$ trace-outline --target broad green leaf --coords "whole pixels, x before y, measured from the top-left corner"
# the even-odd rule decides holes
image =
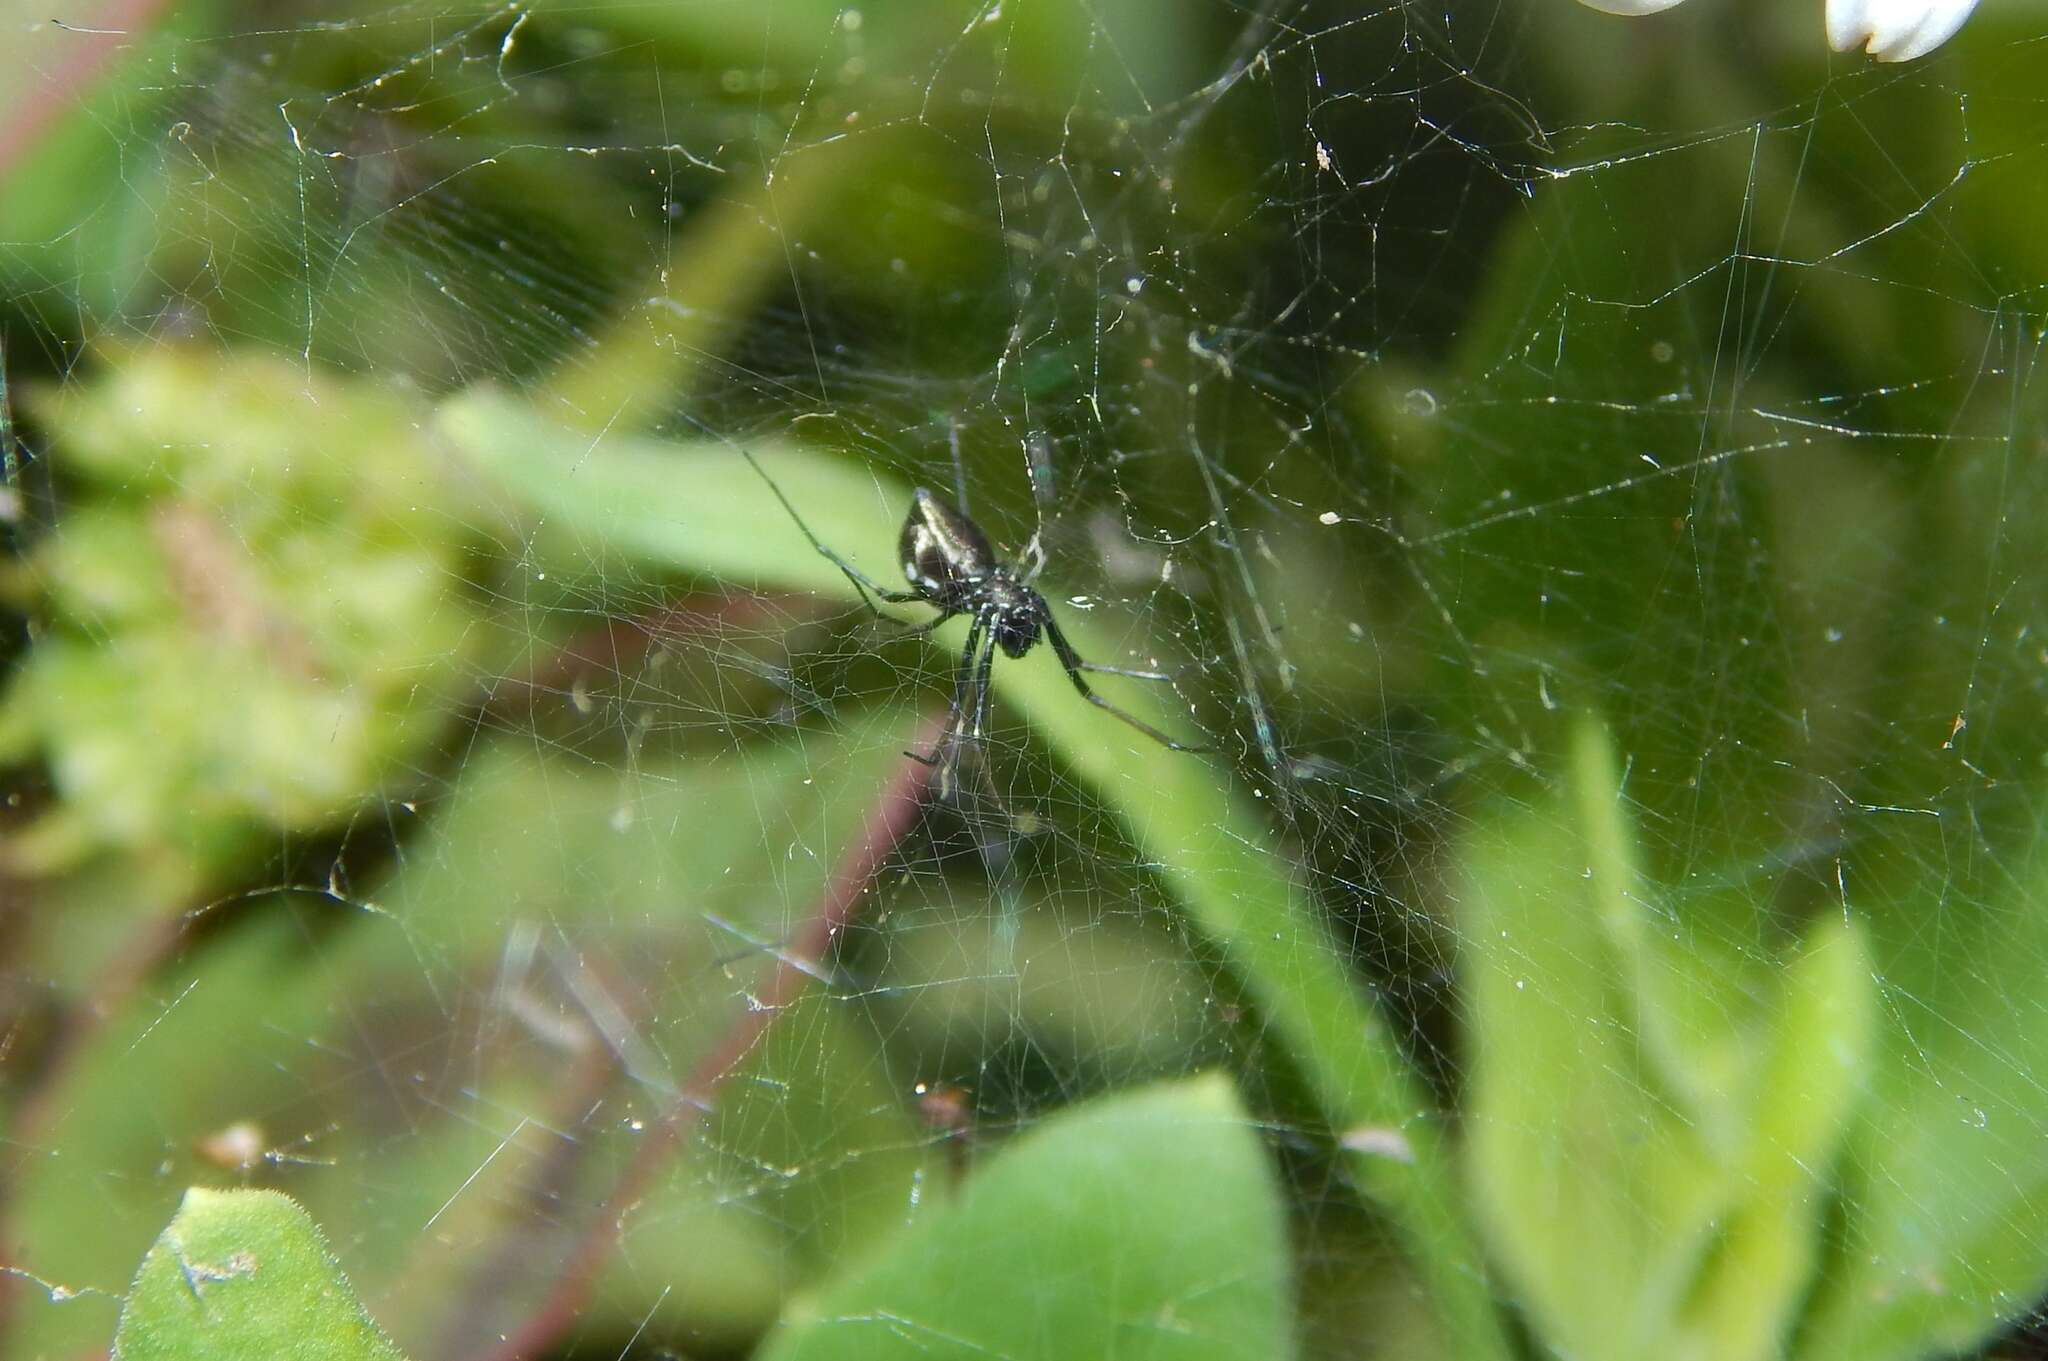
[[[264,1191],[216,1191],[195,1187],[187,1192],[177,1214],[147,1254],[125,1304],[113,1349],[114,1361],[302,1361],[402,1361],[401,1356],[368,1317],[311,1218],[285,1195]]]
[[[1225,1078],[1213,1075],[1092,1102],[1050,1119],[1005,1149],[971,1179],[958,1201],[914,1221],[883,1256],[800,1304],[762,1353],[766,1361],[830,1361],[834,1358],[1031,1358],[1114,1357],[1185,1361],[1278,1361],[1292,1354],[1286,1246],[1278,1187],[1256,1131]]]
[[[1164,749],[1078,699],[1049,648],[994,668],[996,693],[1024,714],[1063,760],[1113,806],[1199,930],[1223,949],[1347,1148],[1353,1177],[1401,1226],[1450,1329],[1471,1356],[1502,1355],[1505,1347],[1481,1265],[1459,1212],[1452,1175],[1425,1096],[1387,1024],[1364,1000],[1293,868],[1269,848],[1264,821],[1214,757]],[[530,406],[501,394],[473,390],[443,405],[438,428],[487,478],[530,508],[547,532],[593,555],[619,552],[732,581],[808,590],[851,601],[854,588],[805,538],[762,471],[772,475],[818,538],[876,578],[895,571],[894,536],[909,503],[909,489],[788,441],[750,444],[758,469],[731,443],[597,437],[549,425]],[[1062,622],[1083,655],[1108,662],[1126,655],[1108,624],[1070,616]],[[1189,723],[1134,683],[1102,685],[1115,702],[1171,728]],[[959,647],[958,621],[936,634],[937,646]],[[1140,658],[1143,639],[1128,638]]]

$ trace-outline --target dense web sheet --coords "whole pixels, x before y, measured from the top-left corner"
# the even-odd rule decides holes
[[[0,242],[9,386],[26,459],[13,480],[15,681],[0,728],[14,766],[7,1045],[19,1051],[5,1224],[23,1356],[104,1347],[132,1267],[190,1183],[274,1185],[308,1206],[377,1317],[412,1357],[742,1351],[805,1293],[958,1195],[989,1160],[1092,1096],[1220,1068],[1284,1187],[1295,1344],[1310,1355],[1530,1354],[1903,1356],[2012,1345],[2042,1288],[2047,940],[2035,827],[2048,735],[2041,518],[2048,59],[2036,9],[1992,1],[1952,52],[1901,68],[1825,54],[1818,5],[1704,1],[1642,24],[1541,4],[754,4],[287,8],[265,16],[137,4],[56,24],[16,7]],[[1169,679],[1089,678],[1119,705],[1215,754],[1167,752],[1076,696],[1048,648],[996,659],[986,739],[946,732],[964,620],[912,639],[918,604],[870,615],[796,524],[891,588],[912,486],[959,503],[1042,592],[1087,659]],[[1346,1106],[1319,1057],[1321,969],[1362,1009],[1343,1041],[1413,1068]],[[922,1315],[884,1320],[904,1347],[982,1351]],[[1429,1196],[1455,1206],[1464,1249],[1432,1237]],[[1264,1344],[1211,1320],[1188,1330],[1242,1355]]]

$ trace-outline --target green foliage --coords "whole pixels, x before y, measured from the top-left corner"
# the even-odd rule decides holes
[[[764,1345],[763,1361],[831,1361],[835,1358],[1116,1357],[1279,1361],[1292,1355],[1282,1208],[1268,1158],[1226,1078],[1212,1076],[1138,1091],[1073,1108],[1020,1138],[974,1175],[956,1203],[921,1218],[865,1262],[793,1305],[784,1327]]]
[[[1170,1358],[1281,1358],[1291,1354],[1283,1208],[1266,1154],[1227,1082],[1214,1076],[1144,1090],[1078,1107],[1019,1140],[973,1177],[958,1201],[916,1217],[871,1263],[799,1303],[762,1355],[783,1358],[976,1355],[995,1347],[1015,1356],[1124,1355]],[[399,1354],[368,1319],[309,1217],[288,1198],[272,1192],[194,1190],[148,1253],[124,1306],[114,1351],[117,1361],[290,1356],[316,1361],[397,1361]],[[678,1251],[702,1253],[708,1244],[700,1236],[677,1244]]]
[[[1463,856],[1472,934],[1467,966],[1473,1045],[1468,1174],[1492,1247],[1548,1346],[1593,1361],[1645,1356],[1762,1361],[1780,1355],[1822,1250],[1832,1168],[1869,1072],[1876,1001],[1866,943],[1853,924],[1820,922],[1780,971],[1672,942],[1673,914],[1637,868],[1607,738],[1589,726],[1578,733],[1569,804],[1544,803],[1486,820]]]
[[[381,1326],[413,1355],[482,1355],[539,1318],[554,1349],[768,1355],[1432,1356],[1902,1361],[1976,1349],[2048,1291],[2048,829],[2048,584],[2029,537],[2048,514],[2040,344],[2048,262],[2044,48],[2021,7],[1990,7],[1936,60],[1890,69],[1821,52],[1818,8],[1703,0],[1635,25],[1572,3],[1192,6],[1079,0],[335,6],[254,26],[238,8],[151,0],[101,29],[0,1],[0,321],[26,469],[0,496],[9,634],[0,754],[16,771],[0,831],[5,1220],[8,1354],[67,1357],[104,1347],[132,1264],[118,1355],[392,1355],[291,1201],[181,1188],[228,1179],[285,1190],[319,1221]],[[991,800],[934,801],[905,755],[941,710],[965,623],[890,641],[790,517],[891,585],[909,486],[957,483],[1007,557],[1045,550],[1040,587],[1090,660],[1171,672],[1171,685],[1098,677],[1114,703],[1219,751],[1168,752],[1079,700],[1049,649],[996,663]]]
[[[147,1254],[125,1303],[113,1350],[115,1361],[400,1361],[401,1355],[368,1318],[312,1220],[290,1199],[276,1192],[188,1190],[176,1215]]]
[[[552,1273],[486,1268],[505,1228],[503,1210],[537,1176],[554,1179],[559,1208],[548,1250],[571,1243],[652,1130],[689,1105],[680,1093],[776,968],[774,955],[748,942],[779,940],[833,870],[829,859],[789,858],[781,827],[832,850],[850,845],[881,766],[909,739],[905,714],[885,707],[841,736],[707,760],[649,754],[631,779],[560,750],[544,755],[518,743],[485,749],[402,868],[340,921],[290,894],[264,899],[246,928],[191,956],[120,1013],[70,1063],[39,1138],[66,1156],[33,1161],[18,1173],[11,1220],[25,1245],[16,1262],[46,1280],[112,1284],[163,1221],[181,1184],[220,1171],[207,1145],[240,1121],[257,1126],[258,1151],[243,1172],[291,1191],[345,1248],[352,1275],[410,1351],[455,1328],[507,1327],[553,1285]],[[808,1012],[787,1018],[798,1054],[777,1043],[748,1056],[718,1119],[644,1196],[592,1318],[682,1317],[703,1338],[747,1337],[771,1319],[796,1241],[864,1234],[884,1206],[899,1207],[926,1159],[913,1122],[889,1094],[871,1035]],[[27,1300],[14,1323],[22,1344],[52,1354],[104,1343],[107,1324],[82,1301]],[[820,1159],[827,1129],[864,1131],[870,1153],[784,1189],[754,1187],[759,1168]],[[449,1001],[478,978],[495,978],[501,1008],[448,1016]],[[521,1116],[564,1090],[581,1097],[552,1130]],[[481,1269],[493,1270],[489,1298],[445,1317]],[[769,1212],[781,1198],[820,1196],[807,1214]],[[394,1050],[417,1056],[395,1085],[383,1057]],[[462,1056],[457,1064],[424,1063],[424,1039]],[[607,1018],[608,1006],[638,1012],[635,1028]],[[432,1222],[437,1250],[421,1252],[419,1225]],[[364,1196],[363,1168],[376,1168],[378,1195]],[[802,1097],[779,1095],[800,1072]]]
[[[23,566],[45,628],[0,705],[0,751],[15,760],[45,759],[63,802],[8,843],[16,871],[51,875],[110,852],[148,863],[156,894],[208,887],[265,839],[342,823],[370,796],[405,797],[471,678],[481,603],[464,585],[477,535],[461,525],[432,453],[416,435],[417,408],[382,388],[294,368],[277,359],[164,348],[135,355],[40,407],[65,434],[55,456],[79,493],[59,533],[44,539]]]

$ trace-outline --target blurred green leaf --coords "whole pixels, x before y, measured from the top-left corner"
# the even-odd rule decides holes
[[[1583,725],[1574,744],[1570,786],[1576,798],[1573,813],[1584,844],[1588,886],[1608,965],[1619,973],[1619,1024],[1639,1038],[1641,1059],[1658,1091],[1677,1102],[1684,1117],[1711,1149],[1724,1150],[1736,1134],[1733,1084],[1739,1079],[1742,1056],[1728,1012],[1739,1003],[1738,989],[1715,985],[1708,975],[1710,961],[1669,944],[1670,932],[1653,932],[1658,907],[1652,885],[1643,877],[1611,749],[1603,735]]]
[[[1286,1248],[1279,1190],[1258,1136],[1225,1077],[1211,1076],[1091,1102],[1058,1115],[1023,1135],[974,1176],[958,1202],[915,1220],[882,1257],[801,1302],[762,1354],[769,1361],[818,1361],[836,1357],[1223,1358],[1268,1361],[1293,1355]]]
[[[1263,820],[1210,757],[1164,749],[1080,700],[1048,647],[994,670],[995,690],[1025,713],[1058,754],[1110,802],[1199,929],[1224,949],[1345,1146],[1353,1177],[1400,1225],[1452,1331],[1472,1356],[1504,1355],[1505,1344],[1425,1096],[1385,1021],[1363,1001],[1314,905],[1267,843]],[[596,438],[543,423],[526,404],[502,395],[473,390],[443,405],[438,428],[486,477],[532,509],[553,534],[744,583],[772,583],[851,599],[854,588],[805,538],[764,476],[729,443]],[[760,442],[751,451],[821,540],[872,575],[888,571],[910,490],[795,444]],[[1147,656],[1140,640],[1118,648],[1107,622],[1068,617],[1062,624],[1084,656],[1105,661]],[[1159,698],[1129,683],[1104,687],[1116,703],[1171,727],[1188,721],[1162,713]],[[940,645],[958,647],[958,621],[935,635]]]
[[[2048,996],[2040,987],[2040,963],[2048,953],[2048,840],[2042,840],[1993,903],[1952,903],[1933,875],[1926,883],[1917,927],[1886,943],[1879,972],[1883,987],[1882,1062],[1847,1162],[1840,1256],[1817,1298],[1800,1354],[1815,1361],[1889,1361],[1970,1350],[2000,1325],[2034,1311],[2048,1279],[2048,1147],[2041,1134],[2048,1125]]]
[[[263,1191],[216,1191],[194,1187],[146,1257],[123,1309],[112,1353],[116,1361],[277,1361],[401,1361],[400,1355],[366,1314],[311,1218],[285,1195]]]
[[[1755,1090],[1745,1112],[1744,1146],[1729,1166],[1734,1201],[1681,1313],[1681,1328],[1703,1358],[1772,1358],[1784,1354],[1786,1337],[1812,1284],[1822,1253],[1822,1231],[1832,1206],[1838,1157],[1870,1078],[1878,1002],[1871,961],[1861,928],[1839,918],[1819,921],[1781,975],[1778,1013],[1757,1037]]]
[[[1189,83],[1200,27],[1145,0],[1059,0],[1027,6],[990,7],[977,0],[908,0],[851,10],[837,0],[700,0],[692,4],[627,7],[604,15],[607,29],[625,39],[652,38],[671,61],[713,64],[733,73],[725,91],[754,101],[819,83],[818,73],[831,72],[829,86],[861,80],[868,103],[893,97],[941,122],[959,105],[928,86],[953,80],[967,87],[998,78],[1016,101],[1070,101],[1078,72],[1088,72],[1094,97],[1123,113],[1144,113],[1146,99],[1170,101]],[[928,68],[930,54],[941,47],[947,54],[937,73]],[[551,3],[537,7],[544,14],[564,8]]]
[[[1650,1039],[1685,992],[1728,998],[1731,986],[1675,950],[1647,969],[1656,899],[1636,871],[1612,754],[1603,735],[1588,723],[1576,738],[1571,797],[1481,820],[1465,851],[1472,1045],[1468,1170],[1494,1248],[1550,1346],[1588,1361],[1654,1356],[1719,1361],[1760,1361],[1778,1354],[1818,1257],[1831,1168],[1865,1077],[1873,1008],[1869,961],[1855,929],[1823,925],[1779,985],[1759,963],[1747,983],[1775,999],[1763,1012],[1724,1007],[1718,1035],[1691,1016],[1686,1029]],[[1670,1079],[1691,1052],[1726,1054],[1728,1074],[1716,1088],[1688,1090]]]
[[[1499,1261],[1548,1346],[1588,1361],[1615,1361],[1654,1354],[1719,1204],[1709,1188],[1710,1171],[1687,1130],[1664,1117],[1639,1056],[1624,974],[1603,933],[1589,883],[1618,867],[1589,864],[1591,849],[1569,815],[1552,805],[1480,820],[1461,859],[1466,888],[1468,1031],[1472,1051],[1466,1149],[1475,1199]]]

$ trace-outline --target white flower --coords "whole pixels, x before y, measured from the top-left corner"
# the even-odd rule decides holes
[[[1976,4],[1976,0],[1828,0],[1826,20],[1829,42],[1836,51],[1848,51],[1860,45],[1881,61],[1906,61],[1922,56],[1939,46],[1957,31]]]
[[[1830,45],[1839,52],[1861,47],[1880,61],[1908,61],[1932,51],[1955,33],[1974,8],[1978,0],[1826,0],[1826,26]],[[1649,14],[1671,7],[1682,0],[1581,0],[1587,5],[1610,13],[1628,15]]]
[[[1639,15],[1653,13],[1680,3],[1682,0],[1581,0],[1593,8],[1614,14],[1629,15]]]

